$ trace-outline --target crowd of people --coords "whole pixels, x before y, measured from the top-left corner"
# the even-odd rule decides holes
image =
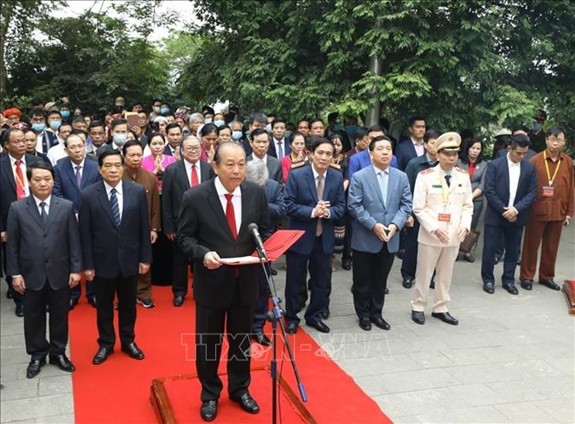
[[[92,364],[102,364],[115,351],[114,310],[119,314],[118,332],[122,351],[138,361],[146,357],[135,341],[136,307],[154,308],[153,284],[171,284],[174,307],[182,307],[192,289],[196,309],[196,364],[202,388],[201,418],[215,420],[222,383],[217,373],[223,335],[228,335],[228,395],[250,414],[260,410],[250,393],[249,346],[252,341],[268,347],[272,343],[263,331],[270,293],[265,274],[278,275],[272,264],[237,266],[226,264],[224,258],[250,255],[257,246],[247,226],[255,223],[265,240],[278,228],[301,230],[304,235],[286,252],[285,332],[296,334],[302,313],[307,326],[328,334],[332,272],[337,270],[335,254],[341,254],[341,268],[352,271],[352,299],[361,330],[392,329],[383,316],[388,277],[396,257],[401,258],[402,287],[413,290],[411,306],[412,321],[423,326],[432,288],[431,316],[451,325],[459,321],[448,312],[455,260],[476,261],[471,250],[460,250],[471,235],[475,244],[481,215],[485,209],[481,277],[486,294],[495,292],[494,265],[503,258],[502,288],[517,296],[515,268],[520,264],[519,286],[531,291],[535,281],[555,291],[555,266],[562,227],[570,224],[575,208],[573,160],[564,152],[567,133],[561,126],[544,129],[546,115],[540,110],[535,128],[502,129],[495,136],[492,155],[488,161],[485,141],[468,131],[443,133],[428,127],[424,116],[410,117],[406,135],[396,140],[385,125],[359,126],[354,118],[340,126],[337,114],[290,123],[276,114],[252,113],[245,121],[236,106],[220,112],[208,106],[197,112],[182,106],[175,111],[163,100],[153,99],[150,114],[139,101],[128,107],[123,97],[117,97],[112,111],[101,117],[36,99],[26,116],[17,107],[3,110],[0,161],[2,267],[17,317],[24,317],[26,349],[31,358],[26,377],[34,378],[48,361],[69,373],[76,369],[66,354],[69,313],[78,303],[83,285],[88,303],[97,309],[98,347]],[[46,311],[50,314],[49,337],[46,341]],[[193,273],[193,288],[189,286],[188,274]]]

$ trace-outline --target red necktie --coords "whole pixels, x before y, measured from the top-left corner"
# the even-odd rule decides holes
[[[232,200],[233,195],[231,194],[225,194],[226,200],[227,198],[226,212],[226,216],[228,224],[229,227],[234,238],[237,238],[237,231],[236,227],[235,214],[233,205]]]
[[[22,162],[21,160],[17,160],[15,161],[16,173],[16,189],[17,199],[19,200],[25,197],[26,197],[25,190],[25,182],[23,173],[21,167]]]
[[[196,165],[192,165],[191,176],[191,187],[194,187],[198,185],[199,183],[198,176],[197,172]]]

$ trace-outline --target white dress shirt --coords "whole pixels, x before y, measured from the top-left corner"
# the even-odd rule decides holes
[[[236,224],[236,230],[239,235],[240,230],[242,214],[241,201],[241,190],[239,186],[232,192],[234,193],[229,193],[223,185],[217,176],[214,181],[215,181],[215,186],[221,205],[226,216],[227,200],[225,196],[227,194],[233,194],[232,202],[234,209],[234,213]]]
[[[521,169],[521,162],[516,163],[510,160],[508,152],[507,159],[509,175],[509,190],[510,194],[509,201],[507,206],[511,208],[514,204],[514,202],[517,192]]]

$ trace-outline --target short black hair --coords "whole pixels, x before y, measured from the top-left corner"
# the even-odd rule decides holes
[[[122,118],[116,118],[118,119],[114,119],[111,123],[111,128],[112,132],[118,125],[126,124],[128,127],[129,128],[128,122],[126,119]]]
[[[372,152],[374,149],[377,142],[385,140],[386,141],[390,142],[393,148],[393,143],[391,139],[388,137],[384,135],[381,136],[378,136],[374,138],[374,139],[370,141],[369,147],[368,147],[370,152]]]
[[[105,125],[102,121],[98,120],[92,120],[88,128],[89,130],[93,128],[101,127],[105,129]]]
[[[249,134],[250,141],[253,141],[254,137],[264,134],[267,136],[268,136],[268,132],[263,128],[256,128]]]
[[[34,108],[30,111],[29,116],[29,118],[31,118],[35,116],[41,116],[45,119],[46,119],[47,115],[45,110],[41,108]]]
[[[55,173],[53,168],[52,165],[44,160],[39,160],[27,165],[26,170],[26,174],[29,181],[32,177],[32,173],[34,169],[41,169],[49,171],[51,174],[53,179],[55,179]]]
[[[436,139],[440,137],[442,133],[440,131],[433,129],[429,129],[424,133],[423,142],[426,143],[431,139]]]
[[[421,115],[414,115],[410,117],[408,123],[408,127],[409,127],[413,126],[416,121],[425,121],[425,117],[424,117]]]
[[[564,134],[566,137],[566,132],[564,128],[559,126],[557,126],[550,128],[546,133],[546,137],[550,137],[551,136],[556,137],[560,134]]]
[[[386,133],[385,129],[383,126],[379,125],[375,124],[377,125],[373,125],[368,128],[368,134],[372,132],[383,132],[385,135]]]
[[[327,144],[331,145],[332,149],[332,152],[335,153],[335,147],[333,143],[328,139],[324,137],[319,136],[317,137],[312,137],[313,141],[313,142],[310,147],[311,152],[315,152],[315,151],[320,145]]]
[[[172,129],[177,128],[181,130],[181,127],[176,123],[174,122],[167,125],[165,130],[166,134]]]
[[[122,165],[124,164],[124,159],[120,150],[116,149],[111,149],[103,152],[98,158],[98,164],[100,168],[101,166],[102,168],[104,159],[109,156],[116,155],[120,156]]]
[[[514,150],[518,147],[530,147],[530,140],[528,136],[522,135],[515,135],[511,137],[509,145],[510,146],[512,150]]]
[[[282,123],[287,124],[287,122],[285,118],[281,117],[278,117],[274,118],[271,124],[272,128],[272,130],[276,123]]]
[[[160,137],[165,145],[166,143],[165,137],[162,133],[158,132],[153,132],[148,139],[147,144],[150,145],[152,141],[155,137]]]
[[[365,127],[361,126],[356,128],[355,139],[356,140],[360,140],[364,138],[368,133],[368,129]]]
[[[129,140],[123,145],[122,149],[122,153],[125,157],[128,148],[131,147],[135,146],[139,146],[142,150],[143,151],[142,145],[137,141],[135,140]]]

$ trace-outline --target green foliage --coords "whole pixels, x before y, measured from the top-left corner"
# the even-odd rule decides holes
[[[570,29],[574,27],[575,4],[567,0],[529,0],[509,1],[469,0],[464,2],[401,0],[292,0],[272,1],[196,0],[197,16],[203,23],[198,33],[203,37],[202,45],[183,71],[178,86],[200,103],[226,98],[240,105],[243,111],[258,110],[280,112],[292,119],[338,111],[342,115],[364,116],[375,101],[380,101],[382,113],[397,129],[404,127],[408,116],[414,113],[425,114],[430,125],[443,130],[471,128],[480,133],[488,128],[532,123],[532,117],[537,109],[544,107],[552,118],[565,120],[573,117],[575,61],[573,48],[575,37]],[[383,64],[381,74],[377,75],[369,69],[369,58],[375,53]]]
[[[154,6],[160,2],[145,5],[140,2],[128,1],[114,6],[118,15],[114,18],[112,13],[99,13],[89,10],[79,17],[57,18],[46,15],[36,23],[40,35],[32,36],[31,32],[24,36],[17,48],[9,51],[7,57],[9,79],[7,98],[24,102],[18,105],[25,108],[30,97],[40,97],[47,101],[57,101],[64,96],[68,97],[72,106],[95,112],[102,110],[109,110],[114,97],[121,95],[127,98],[128,102],[139,100],[148,101],[154,96],[169,92],[169,75],[162,56],[157,48],[148,41],[147,37],[154,26],[154,19],[160,19],[167,24],[173,22],[171,15],[159,16],[154,11]],[[137,20],[128,20],[125,16],[138,16]]]

